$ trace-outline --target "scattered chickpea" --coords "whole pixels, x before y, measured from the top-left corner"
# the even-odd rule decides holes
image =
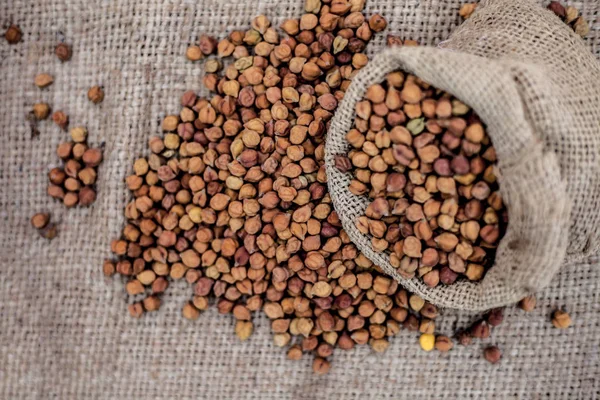
[[[53,122],[63,130],[66,130],[69,120],[67,115],[62,111],[56,111],[52,114],[52,118]]]
[[[186,303],[183,308],[183,309],[182,313],[184,318],[191,320],[197,320],[200,314],[200,311],[195,308],[191,303]]]
[[[53,82],[53,78],[51,75],[44,73],[36,75],[36,76],[34,80],[35,85],[39,88],[44,88],[52,84]]]
[[[16,25],[11,25],[7,30],[5,33],[5,37],[6,41],[10,44],[16,44],[21,41],[22,36],[22,32],[20,28]]]
[[[435,336],[432,334],[428,333],[424,333],[420,336],[419,341],[419,343],[421,347],[424,351],[428,352],[434,349],[435,345]]]
[[[462,5],[459,11],[459,15],[464,19],[468,19],[473,13],[477,7],[477,3],[467,3]]]
[[[70,135],[72,139],[75,143],[81,143],[86,141],[87,139],[87,130],[83,127],[75,127],[70,130]]]
[[[557,310],[553,312],[552,317],[552,323],[555,328],[560,329],[565,329],[572,325],[572,321],[570,317],[570,315],[566,312],[561,310]]]
[[[527,312],[532,312],[536,305],[536,300],[535,296],[531,295],[526,297],[519,302],[519,307],[523,310]]]
[[[55,48],[55,54],[59,59],[60,61],[65,62],[71,59],[72,55],[72,51],[71,46],[65,43],[59,43]]]
[[[49,214],[45,213],[37,213],[31,217],[31,223],[34,228],[39,229],[43,229],[48,223],[50,219],[50,218]]]
[[[191,61],[198,61],[203,58],[203,54],[198,46],[189,46],[186,52],[186,57]]]
[[[103,89],[99,86],[94,86],[89,89],[87,94],[88,98],[92,103],[97,104],[101,103],[103,101],[104,97],[104,93]]]
[[[33,111],[34,115],[37,120],[44,120],[48,117],[50,112],[50,108],[48,104],[46,103],[35,103],[33,107]]]
[[[502,352],[501,351],[498,347],[494,346],[491,346],[484,349],[484,357],[489,363],[494,364],[498,363],[500,360],[502,356]]]

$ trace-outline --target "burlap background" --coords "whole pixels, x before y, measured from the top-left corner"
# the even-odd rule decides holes
[[[526,317],[518,310],[509,310],[505,324],[494,331],[493,338],[468,348],[457,348],[447,355],[419,351],[416,336],[405,332],[396,337],[385,355],[373,355],[368,348],[336,353],[331,373],[323,378],[312,375],[308,358],[296,363],[286,360],[284,351],[272,346],[267,321],[257,317],[257,333],[243,345],[233,335],[233,320],[212,310],[193,323],[179,317],[181,305],[192,293],[186,283],[172,287],[161,311],[138,321],[127,316],[125,296],[119,279],[104,280],[99,269],[103,259],[109,255],[109,241],[119,233],[127,192],[122,182],[135,156],[145,150],[147,137],[159,133],[159,121],[166,112],[178,112],[178,99],[186,88],[200,88],[201,70],[182,59],[187,44],[202,32],[218,33],[248,24],[250,17],[261,12],[276,17],[276,21],[300,13],[301,1],[175,1],[171,2],[81,1],[74,2],[1,0],[0,23],[18,22],[24,32],[24,42],[13,47],[0,40],[0,399],[193,398],[304,399],[337,398],[433,398],[442,393],[451,398],[567,398],[600,398],[600,271],[598,258],[576,266],[568,264],[541,295],[539,308]],[[106,160],[100,168],[99,199],[92,208],[66,211],[45,195],[46,172],[57,163],[54,147],[68,136],[49,122],[41,124],[41,137],[31,140],[25,116],[31,104],[42,99],[70,114],[73,124],[87,125],[92,143],[105,143]],[[379,11],[391,21],[389,31],[433,45],[446,37],[458,22],[459,1],[383,1],[372,1],[367,9]],[[48,209],[60,223],[60,236],[50,243],[38,237],[28,221],[31,214]],[[550,310],[563,305],[573,314],[574,326],[564,333],[552,328],[547,318]],[[497,343],[506,353],[503,362],[492,367],[479,356],[484,343]],[[63,36],[74,45],[74,58],[63,66],[52,54],[54,46]],[[472,316],[447,312],[441,318],[440,330],[449,334],[455,326],[465,325]],[[106,99],[99,107],[86,101],[87,87],[99,83],[105,85]],[[35,74],[44,71],[55,75],[55,84],[42,92],[31,83]],[[599,2],[575,3],[590,21],[599,19]],[[586,40],[593,52],[600,57],[600,28],[596,25]]]

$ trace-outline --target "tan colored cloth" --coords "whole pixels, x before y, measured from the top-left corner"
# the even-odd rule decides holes
[[[337,111],[330,128],[326,144],[326,162],[329,188],[333,202],[346,231],[362,253],[407,288],[437,305],[464,310],[484,311],[492,308],[511,304],[547,286],[564,262],[582,260],[600,251],[600,167],[600,64],[576,34],[553,13],[528,0],[495,0],[480,3],[475,13],[438,47],[395,47],[381,52],[357,75]],[[388,73],[400,68],[453,95],[472,107],[485,123],[498,157],[498,178],[501,194],[508,211],[509,221],[506,233],[500,242],[493,266],[480,282],[459,281],[449,286],[439,285],[431,289],[419,279],[405,279],[390,262],[390,252],[373,252],[370,235],[361,233],[356,226],[357,219],[363,215],[370,202],[368,196],[355,196],[348,189],[353,173],[342,173],[335,166],[335,155],[346,155],[351,148],[345,136],[353,125],[356,103],[363,99],[367,88],[382,81]]]
[[[183,59],[186,46],[202,32],[220,35],[233,28],[248,27],[250,18],[260,12],[278,18],[300,15],[301,1],[176,1],[163,3],[132,1],[4,1],[0,2],[1,23],[17,22],[24,31],[24,42],[11,47],[0,39],[0,384],[0,399],[102,399],[191,398],[217,399],[438,398],[441,393],[451,398],[592,398],[600,396],[600,272],[598,260],[564,268],[541,295],[539,307],[527,317],[519,310],[509,310],[505,324],[495,330],[492,338],[469,348],[457,348],[445,356],[419,350],[416,335],[404,331],[394,338],[386,354],[373,354],[368,347],[334,354],[332,372],[323,378],[312,374],[309,356],[298,362],[287,361],[284,350],[273,347],[267,320],[258,316],[256,333],[246,343],[239,343],[233,333],[233,319],[210,310],[194,323],[180,317],[181,306],[193,293],[184,282],[171,287],[159,312],[134,321],[126,311],[127,300],[119,278],[105,280],[100,272],[103,259],[110,256],[109,241],[118,236],[123,222],[123,208],[128,194],[123,181],[137,155],[146,150],[147,138],[160,133],[159,123],[163,114],[178,112],[179,96],[187,89],[201,87],[201,69]],[[68,137],[49,121],[40,124],[41,137],[32,140],[25,115],[33,103],[43,99],[71,116],[72,125],[87,125],[92,144],[105,143],[105,161],[99,168],[99,198],[92,208],[68,211],[45,195],[48,169],[60,163],[54,153],[56,145]],[[459,2],[434,0],[413,1],[387,0],[371,2],[367,9],[380,12],[392,22],[388,31],[432,45],[447,37],[458,23]],[[29,216],[41,210],[49,210],[60,223],[59,237],[50,243],[40,237],[29,224]],[[547,317],[553,308],[564,306],[573,314],[574,326],[563,333],[553,329]],[[470,321],[470,315],[446,312],[440,318],[439,331],[449,333]],[[498,344],[505,353],[500,365],[490,366],[480,356],[484,343]],[[74,46],[72,61],[62,64],[53,55],[54,45],[63,37]],[[96,107],[86,100],[87,89],[97,83],[105,86],[106,99]],[[33,77],[42,71],[55,75],[55,84],[41,91],[33,85]],[[600,13],[600,4],[591,0],[585,4],[575,3],[591,21]],[[596,24],[586,42],[595,54],[600,56],[600,29]],[[384,39],[381,35],[372,48],[374,52]]]

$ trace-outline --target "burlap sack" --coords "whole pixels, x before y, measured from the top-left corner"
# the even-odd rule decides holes
[[[598,252],[600,245],[600,65],[575,33],[551,12],[527,0],[498,0],[481,3],[474,15],[438,47],[417,47],[391,48],[378,55],[359,74],[353,82],[333,120],[326,145],[328,183],[334,204],[346,231],[364,254],[410,290],[441,306],[467,310],[483,310],[513,303],[547,285],[565,260],[577,260]],[[404,279],[390,263],[388,252],[379,253],[372,250],[369,236],[359,232],[354,223],[370,202],[367,196],[355,196],[347,190],[352,174],[340,172],[334,165],[334,155],[347,153],[351,145],[344,138],[354,121],[354,105],[363,98],[367,87],[382,81],[387,73],[398,69],[407,71],[452,94],[471,106],[485,122],[498,156],[500,190],[509,212],[509,223],[506,234],[500,243],[493,267],[479,283],[460,281],[453,285],[430,288],[417,278]]]
[[[273,345],[269,319],[260,314],[255,317],[256,332],[243,344],[235,337],[233,317],[218,314],[214,306],[193,323],[181,317],[181,306],[194,295],[191,286],[180,281],[170,287],[159,312],[136,319],[130,318],[122,280],[103,278],[100,265],[110,254],[110,241],[119,235],[124,223],[123,209],[129,198],[124,180],[136,158],[146,151],[149,137],[161,134],[160,122],[164,115],[180,112],[179,97],[185,90],[202,88],[201,66],[184,61],[185,48],[203,32],[219,36],[232,29],[247,29],[250,17],[261,14],[273,17],[274,25],[300,14],[303,0],[172,0],[166,1],[0,0],[0,21],[19,23],[25,35],[22,44],[9,46],[0,38],[0,399],[257,399],[264,400],[353,399],[488,398],[600,398],[600,270],[598,257],[563,267],[547,289],[538,294],[538,305],[532,313],[507,308],[504,324],[494,329],[492,337],[468,347],[457,346],[448,354],[422,352],[414,332],[400,331],[384,354],[374,354],[367,345],[334,353],[332,369],[326,377],[312,374],[310,356],[294,362],[286,359],[285,351]],[[55,154],[56,145],[69,137],[47,120],[40,125],[41,136],[32,139],[25,116],[33,102],[46,101],[69,114],[73,125],[86,124],[93,144],[105,143],[105,159],[98,171],[99,200],[90,208],[67,210],[45,194],[48,170],[60,164]],[[434,46],[458,26],[461,0],[368,0],[368,13],[380,12],[389,20],[389,28],[370,45],[370,55],[380,52],[387,32]],[[30,216],[45,209],[59,222],[59,235],[51,243],[40,237],[29,224]],[[444,309],[436,322],[436,330],[447,335],[469,324],[475,316]],[[565,331],[554,330],[547,317],[555,307],[565,307],[573,316],[574,326]],[[63,39],[73,44],[73,59],[62,65],[53,54],[55,44]],[[500,364],[490,365],[481,356],[482,346],[497,344],[505,354]],[[573,2],[593,25],[600,10],[598,1]],[[107,96],[101,105],[93,105],[85,98],[88,87],[102,83]],[[41,92],[32,83],[36,72],[53,73],[56,83]],[[600,57],[600,31],[597,23],[586,39],[587,47]]]

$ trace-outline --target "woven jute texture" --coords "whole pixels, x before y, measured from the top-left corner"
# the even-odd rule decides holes
[[[159,134],[162,116],[179,111],[179,97],[187,88],[201,89],[202,70],[182,58],[188,44],[204,31],[218,36],[231,29],[247,27],[252,16],[262,13],[273,17],[276,23],[300,13],[302,0],[228,1],[43,1],[0,0],[0,21],[5,28],[11,21],[22,26],[24,41],[12,47],[0,39],[0,399],[316,399],[467,398],[600,398],[600,271],[598,258],[566,265],[540,295],[538,308],[528,316],[516,309],[507,310],[506,320],[489,339],[467,348],[458,347],[445,355],[420,351],[415,334],[400,332],[384,355],[374,354],[366,347],[335,353],[331,373],[321,378],[312,374],[309,356],[298,362],[287,361],[284,350],[273,346],[268,321],[257,315],[255,335],[241,344],[234,335],[232,318],[208,311],[193,323],[180,317],[181,306],[192,296],[192,288],[184,283],[171,287],[159,312],[136,321],[128,316],[123,284],[119,279],[103,279],[101,262],[110,255],[110,240],[119,235],[128,194],[124,182],[134,160],[145,151],[148,137]],[[25,116],[33,103],[42,100],[70,115],[73,125],[87,125],[92,145],[105,145],[105,160],[99,169],[99,200],[90,208],[67,210],[46,196],[47,171],[58,164],[54,146],[68,137],[49,121],[40,124],[40,137],[32,139]],[[367,4],[368,11],[380,11],[391,23],[387,31],[433,46],[448,37],[458,24],[459,0],[378,0]],[[28,222],[32,213],[48,210],[60,224],[60,234],[52,243],[40,238]],[[473,314],[444,311],[437,328],[448,334],[475,318]],[[547,317],[555,307],[565,307],[573,316],[574,326],[563,332],[553,329]],[[480,357],[484,344],[497,343],[505,353],[501,363],[492,367]],[[73,59],[62,65],[53,54],[54,44],[63,39],[73,44]],[[88,87],[102,83],[107,98],[95,107],[85,98]],[[600,6],[593,1],[574,3],[592,23],[599,17]],[[33,77],[42,71],[54,74],[55,83],[43,91],[33,86]],[[600,31],[596,25],[586,40],[586,46],[600,56]],[[371,46],[371,55],[381,51],[382,36]]]
[[[355,79],[331,125],[326,147],[328,182],[334,204],[346,231],[364,254],[410,290],[441,306],[479,311],[512,303],[546,286],[565,260],[578,260],[598,252],[600,245],[600,64],[573,31],[551,12],[527,0],[498,0],[480,3],[478,10],[439,47],[392,48],[378,55]],[[340,172],[334,165],[334,155],[347,154],[350,146],[345,137],[354,119],[354,107],[370,85],[381,82],[387,73],[399,69],[415,74],[438,88],[448,91],[473,108],[486,124],[498,157],[500,191],[509,212],[508,229],[499,246],[494,265],[481,282],[460,281],[453,285],[430,288],[417,278],[404,279],[389,262],[389,252],[373,252],[369,235],[360,233],[355,224],[370,202],[367,196],[355,196],[347,189],[353,174]]]

